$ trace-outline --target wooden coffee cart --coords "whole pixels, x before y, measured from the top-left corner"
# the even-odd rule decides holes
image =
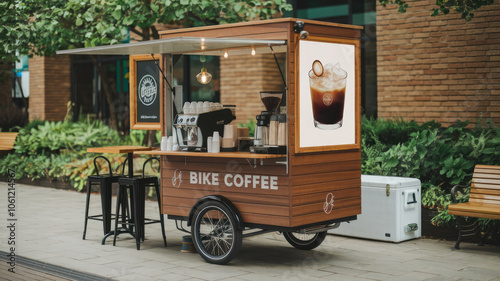
[[[178,54],[222,55],[224,50],[230,50],[234,54],[249,55],[251,49],[270,54],[274,51],[285,53],[286,61],[283,76],[286,87],[285,95],[287,120],[287,144],[285,154],[264,154],[245,152],[222,152],[218,153],[151,150],[136,153],[161,156],[161,171],[162,213],[180,222],[187,222],[197,251],[208,262],[222,264],[229,262],[238,253],[243,237],[270,231],[280,231],[293,246],[300,249],[313,249],[322,242],[328,229],[337,227],[340,222],[354,220],[361,211],[360,92],[360,27],[347,25],[289,18],[174,30],[162,32],[160,40],[114,46],[93,48],[107,54],[160,54],[167,81],[173,81],[172,67],[173,61],[172,56]],[[338,62],[347,73],[344,97],[344,115],[339,128],[328,130],[314,128],[308,73],[314,60],[322,60],[325,66]],[[161,99],[161,112],[157,122],[137,122],[137,112],[133,110],[132,123],[136,128],[161,129],[163,137],[171,135],[174,116],[174,94],[171,87],[165,83],[160,90]],[[323,103],[332,104],[331,94],[328,99],[324,94]]]

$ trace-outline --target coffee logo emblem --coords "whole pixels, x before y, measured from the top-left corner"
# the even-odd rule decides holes
[[[155,80],[151,75],[145,75],[140,81],[138,89],[138,95],[141,102],[143,105],[147,106],[151,105],[155,100],[157,96],[158,90],[157,82]]]
[[[176,169],[173,175],[172,180],[172,184],[175,188],[179,188],[182,182],[182,171],[178,169]]]
[[[334,205],[334,195],[332,193],[328,193],[326,197],[325,202],[323,208],[323,209],[326,214],[330,214],[332,212]]]
[[[332,104],[333,100],[333,96],[329,93],[325,93],[323,96],[323,102],[326,106],[330,106]]]

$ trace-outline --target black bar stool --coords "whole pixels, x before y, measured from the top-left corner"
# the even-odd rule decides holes
[[[96,175],[92,175],[88,176],[87,181],[87,191],[85,213],[85,218],[83,234],[83,241],[86,237],[87,224],[89,219],[94,220],[103,221],[103,231],[104,235],[108,234],[111,229],[111,224],[112,216],[111,212],[112,184],[117,182],[120,177],[119,175],[113,175],[111,166],[110,162],[106,157],[102,156],[98,156],[93,159]],[[89,207],[91,190],[93,185],[99,185],[101,200],[102,213],[99,215],[95,215],[89,216]],[[99,172],[102,165],[98,165],[98,159],[102,159],[108,163],[109,174],[100,174]],[[104,243],[104,239],[102,242]]]
[[[157,157],[151,157],[144,162],[142,176],[126,177],[121,177],[118,181],[119,185],[117,199],[115,223],[115,230],[113,242],[115,246],[117,234],[126,232],[132,235],[136,240],[137,250],[140,250],[140,239],[144,240],[144,226],[147,224],[160,223],[165,247],[167,246],[164,223],[164,219],[161,213],[161,198],[158,180],[158,177],[145,175],[146,164],[156,159],[160,165],[160,159]],[[157,220],[145,218],[145,194],[147,186],[154,186],[158,202],[160,219]],[[122,198],[127,196],[127,190],[131,191],[130,192],[131,209],[132,219],[126,223],[129,227],[122,227],[122,230],[118,231],[118,216],[123,199]]]

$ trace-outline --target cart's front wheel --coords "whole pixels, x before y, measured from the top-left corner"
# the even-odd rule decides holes
[[[303,234],[295,232],[284,232],[283,234],[286,240],[294,247],[298,249],[305,250],[310,250],[315,248],[319,246],[324,240],[327,234],[326,230],[325,232],[320,232],[312,234]]]
[[[215,201],[208,201],[201,204],[196,210],[191,225],[192,234],[195,247],[198,253],[208,262],[216,264],[226,264],[234,258],[240,250],[242,243],[242,233],[236,225],[237,221],[233,212],[222,203]]]

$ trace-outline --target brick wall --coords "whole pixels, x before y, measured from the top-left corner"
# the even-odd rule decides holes
[[[237,119],[232,122],[241,123],[246,123],[250,119],[255,119],[255,116],[265,109],[260,99],[260,91],[283,91],[283,83],[276,63],[272,55],[256,55],[254,56],[230,56],[226,59],[221,56],[220,63],[220,76],[221,104],[232,104],[236,105],[236,111]]]
[[[431,9],[435,7],[435,0],[406,0],[410,7],[405,14],[398,13],[395,5],[389,5],[384,8],[377,3],[377,52],[378,116],[382,118],[401,117],[421,122],[436,120],[446,126],[454,123],[457,119],[475,122],[480,118],[493,120],[498,127],[500,123],[500,0],[495,0],[493,5],[483,7],[475,12],[475,16],[469,23],[462,19],[461,15],[453,11],[447,16],[430,17]]]
[[[31,58],[29,62],[30,80],[30,109],[29,116],[30,120],[39,119],[52,121],[63,120],[66,114],[68,101],[70,100],[71,92],[70,70],[71,62],[69,55],[60,55],[49,57],[37,57]]]

